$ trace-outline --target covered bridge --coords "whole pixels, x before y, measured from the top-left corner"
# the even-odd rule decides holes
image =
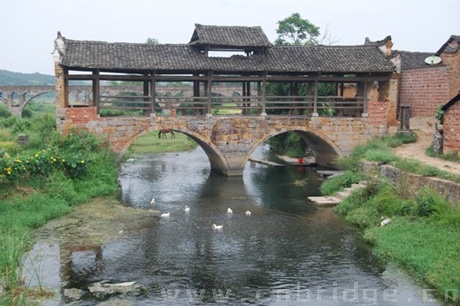
[[[57,102],[57,127],[63,134],[76,127],[107,135],[112,148],[123,153],[135,139],[144,133],[163,128],[169,128],[184,133],[193,139],[204,149],[211,163],[211,169],[229,176],[241,176],[247,160],[258,145],[278,134],[291,131],[297,132],[313,151],[318,164],[330,167],[338,156],[349,154],[355,146],[363,144],[372,137],[386,135],[396,118],[397,78],[393,65],[379,46],[371,45],[347,46],[273,46],[260,27],[222,26],[206,26],[197,24],[189,42],[184,44],[111,43],[98,41],[81,41],[66,39],[58,32],[54,50]],[[89,80],[92,85],[92,98],[88,104],[71,105],[68,96],[70,83]],[[101,88],[105,81],[128,81],[142,92],[108,96]],[[193,86],[193,97],[172,96],[159,98],[158,88],[167,84],[172,85],[178,83]],[[242,94],[233,97],[215,95],[214,87],[224,83],[240,86]],[[123,117],[106,117],[105,109],[118,109],[126,112]],[[281,91],[270,90],[274,87],[281,87]],[[345,91],[349,87],[355,88],[354,92]]]
[[[390,101],[396,103],[396,88],[393,93],[390,85],[395,68],[382,51],[375,45],[341,46],[273,46],[260,27],[224,26],[209,26],[196,24],[190,42],[182,44],[113,43],[98,41],[68,40],[59,33],[55,43],[54,60],[55,58],[58,96],[58,107],[64,108],[69,106],[67,94],[70,81],[91,81],[93,88],[93,104],[97,109],[114,107],[109,97],[101,95],[101,81],[123,81],[136,82],[143,85],[143,92],[135,97],[123,97],[137,109],[142,109],[144,115],[158,113],[158,108],[174,109],[173,114],[218,114],[220,109],[237,108],[243,114],[258,114],[283,113],[279,109],[286,110],[285,114],[294,114],[316,116],[323,114],[358,116],[368,113],[367,104],[372,97],[372,90],[379,91],[375,101]],[[162,105],[155,103],[156,87],[166,83],[187,82],[193,84],[194,100],[180,101],[176,99]],[[240,84],[243,94],[233,98],[237,105],[226,105],[212,94],[214,85],[222,82]],[[282,96],[269,96],[266,85],[274,83],[289,84],[289,92]],[[332,94],[321,95],[318,89],[319,83],[326,83],[335,88]],[[344,89],[350,83],[355,84],[354,96],[346,95]],[[226,57],[222,52],[234,52]],[[128,102],[124,107],[130,107]]]

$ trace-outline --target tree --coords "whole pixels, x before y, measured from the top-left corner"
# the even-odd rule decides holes
[[[159,43],[159,42],[156,38],[152,38],[151,37],[147,38],[147,39],[145,43],[147,44],[158,45]]]
[[[318,38],[320,34],[320,28],[316,26],[306,19],[303,19],[299,13],[293,13],[292,15],[278,22],[278,27],[276,31],[278,35],[275,45],[279,46],[284,45],[309,46],[318,45]],[[291,157],[303,157],[306,152],[307,145],[301,137],[296,132],[286,132],[270,138],[268,142],[273,149],[278,153],[284,153]],[[267,83],[267,94],[277,96],[285,96],[290,94],[290,83],[278,82],[280,83]],[[333,94],[335,89],[328,86],[323,86],[329,84],[320,84],[319,91],[324,93],[328,92]],[[304,83],[299,85],[298,92],[299,95],[306,95],[309,89]],[[280,113],[284,110],[272,110],[271,113]],[[321,40],[327,39],[330,36],[328,35]],[[326,27],[326,34],[328,33]]]
[[[279,45],[317,45],[318,43],[317,38],[320,34],[320,28],[311,23],[308,19],[303,19],[299,13],[293,13],[292,15],[278,22],[278,27],[276,31],[278,35],[278,37],[274,44]]]

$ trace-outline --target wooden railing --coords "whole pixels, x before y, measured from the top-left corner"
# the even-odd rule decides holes
[[[357,117],[366,111],[366,104],[363,97],[347,98],[339,96],[318,96],[316,100],[314,96],[266,96],[265,101],[259,96],[236,96],[228,97],[224,96],[200,97],[190,97],[164,96],[155,98],[155,103],[152,103],[152,96],[147,96],[118,95],[116,96],[101,96],[99,99],[98,110],[102,115],[107,114],[117,115],[117,111],[120,115],[128,114],[133,115],[147,115],[154,113],[159,116],[196,116],[210,114],[218,116],[255,115],[265,114],[272,115],[287,115],[310,116],[317,114],[320,116],[336,116]]]

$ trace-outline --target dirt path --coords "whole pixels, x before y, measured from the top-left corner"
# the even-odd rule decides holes
[[[434,130],[435,119],[431,117],[418,117],[416,118],[411,118],[410,125],[411,130],[417,134],[418,140],[414,143],[405,144],[394,149],[395,154],[404,158],[415,159],[424,164],[433,166],[438,168],[441,170],[455,174],[460,175],[460,163],[452,162],[437,158],[427,156],[425,152],[427,148],[429,148],[432,143]]]

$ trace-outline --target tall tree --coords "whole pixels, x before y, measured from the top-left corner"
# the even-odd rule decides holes
[[[303,19],[299,13],[293,13],[292,15],[278,22],[278,27],[276,31],[278,35],[278,37],[274,44],[279,45],[314,45],[318,44],[317,38],[320,34],[320,28],[311,23],[308,19]]]

